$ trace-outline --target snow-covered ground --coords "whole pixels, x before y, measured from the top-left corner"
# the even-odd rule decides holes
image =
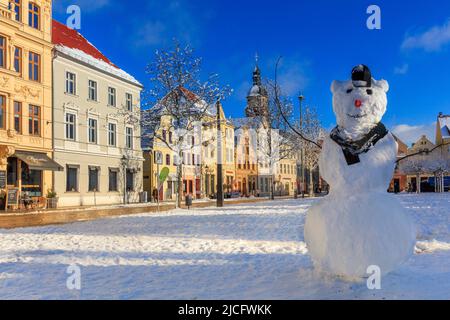
[[[145,214],[58,226],[0,231],[0,299],[30,299],[292,299],[450,299],[450,195],[429,194],[425,195],[400,195],[399,199],[416,221],[418,229],[417,252],[407,264],[382,279],[382,290],[369,291],[365,283],[351,283],[335,278],[318,274],[314,270],[303,240],[304,215],[314,200],[288,200],[231,206],[218,210],[207,208],[188,211],[178,210],[157,214]],[[81,290],[68,290],[66,284],[69,265],[78,265],[81,271]]]

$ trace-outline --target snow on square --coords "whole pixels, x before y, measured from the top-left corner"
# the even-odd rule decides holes
[[[0,231],[0,299],[7,299],[450,299],[450,195],[444,194],[405,195],[398,195],[399,200],[414,219],[418,228],[416,254],[402,267],[382,278],[381,290],[369,290],[365,283],[351,283],[335,277],[321,275],[314,270],[303,237],[303,227],[308,208],[318,200],[281,200],[230,206],[221,209],[211,208],[165,212],[105,219],[96,221],[55,226]],[[69,290],[67,286],[68,268],[72,264],[81,268],[81,290]]]

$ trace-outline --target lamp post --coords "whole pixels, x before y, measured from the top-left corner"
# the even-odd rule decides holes
[[[304,164],[304,147],[302,146],[300,151],[301,155],[300,163],[301,171],[301,182],[302,198],[306,197],[305,196],[305,183]],[[301,93],[298,98],[299,100],[299,110],[300,114],[299,118],[300,124],[300,131],[302,131],[303,127],[303,114],[302,103],[304,99],[304,97]]]
[[[222,163],[223,159],[222,154],[222,133],[221,129],[220,108],[220,101],[216,101],[217,124],[217,145],[218,149],[217,156],[217,207],[223,207],[224,205],[223,182],[223,168]]]

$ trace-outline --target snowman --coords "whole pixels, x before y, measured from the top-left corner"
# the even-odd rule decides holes
[[[383,275],[395,269],[412,255],[415,243],[415,229],[412,221],[394,196],[386,192],[394,172],[398,146],[393,136],[380,121],[386,111],[389,86],[385,80],[376,80],[372,78],[369,68],[363,64],[353,68],[351,81],[334,81],[331,88],[333,95],[333,110],[336,116],[337,126],[324,140],[319,164],[322,176],[330,185],[330,194],[309,210],[305,225],[305,239],[311,257],[316,268],[320,271],[350,279],[360,279],[368,276],[367,271],[374,266],[378,267]]]

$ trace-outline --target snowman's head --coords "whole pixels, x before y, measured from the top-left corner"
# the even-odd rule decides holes
[[[359,65],[352,70],[352,80],[344,81],[334,81],[331,87],[333,95],[333,110],[336,116],[338,126],[350,132],[364,132],[380,122],[386,111],[387,105],[387,94],[389,87],[387,81],[383,80],[378,81],[372,78],[370,71],[365,65]]]

